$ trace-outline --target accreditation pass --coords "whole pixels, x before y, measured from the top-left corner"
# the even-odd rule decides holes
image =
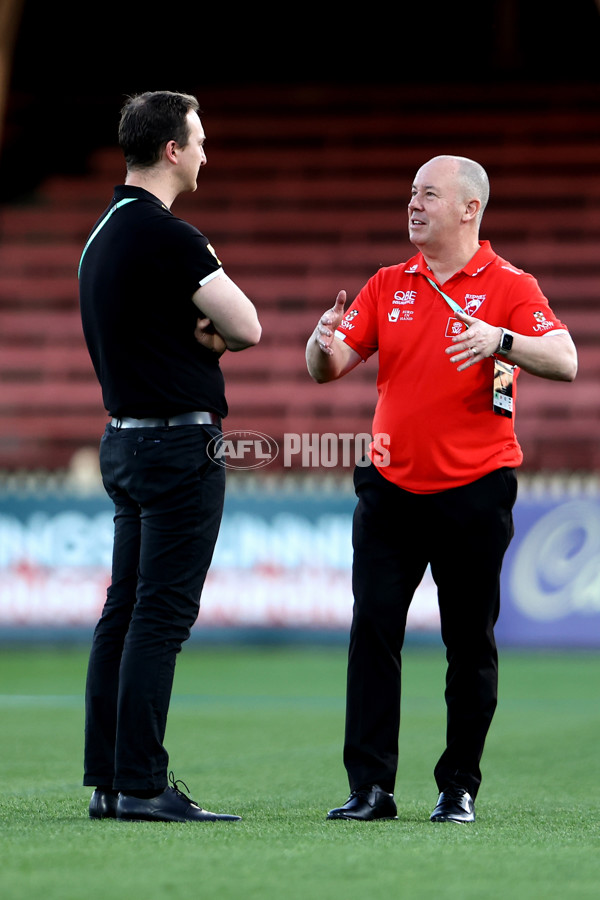
[[[513,390],[514,372],[517,367],[509,364],[499,359],[495,359],[493,390],[493,410],[495,414],[512,418],[514,405]]]

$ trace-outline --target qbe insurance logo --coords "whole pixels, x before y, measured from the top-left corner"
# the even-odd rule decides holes
[[[244,470],[261,468],[271,463],[277,456],[279,452],[278,444],[274,439],[263,433],[252,431],[229,431],[212,439],[207,446],[207,452],[210,458],[219,465],[227,468]]]

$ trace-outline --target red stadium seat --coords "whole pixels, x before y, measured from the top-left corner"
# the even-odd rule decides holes
[[[209,167],[201,175],[197,193],[180,197],[173,209],[206,232],[232,278],[257,302],[264,335],[257,348],[223,357],[231,410],[226,428],[262,431],[281,441],[285,433],[357,433],[369,430],[375,399],[376,359],[360,367],[340,383],[319,387],[307,376],[303,348],[319,317],[343,287],[351,299],[377,267],[394,264],[413,253],[406,235],[405,205],[414,172],[425,160],[442,151],[475,157],[489,169],[492,191],[482,233],[511,262],[534,273],[558,314],[570,326],[580,353],[580,374],[573,385],[559,385],[523,374],[518,394],[517,429],[530,468],[593,469],[600,463],[600,417],[597,386],[600,373],[600,179],[596,163],[600,155],[600,121],[583,87],[557,95],[550,88],[523,86],[518,103],[499,86],[478,92],[475,85],[465,103],[443,90],[423,108],[424,88],[410,93],[396,87],[295,89],[272,85],[261,92],[253,87],[251,104],[243,89],[208,89],[206,125],[210,141]],[[91,157],[87,176],[52,176],[42,185],[34,202],[0,206],[0,468],[62,468],[81,445],[97,445],[106,417],[80,328],[76,271],[81,249],[94,222],[125,173],[119,149],[99,148]]]

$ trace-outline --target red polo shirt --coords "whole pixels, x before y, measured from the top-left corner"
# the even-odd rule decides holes
[[[348,310],[336,334],[365,359],[379,351],[378,398],[373,423],[374,440],[370,454],[385,478],[414,493],[432,493],[467,484],[498,468],[520,466],[523,455],[514,432],[514,418],[494,414],[492,405],[494,357],[488,358],[460,373],[445,352],[453,336],[465,329],[444,299],[426,279],[433,276],[420,252],[406,263],[380,269],[366,284]],[[536,280],[497,255],[486,240],[468,264],[440,287],[468,314],[525,335],[540,336],[566,329],[553,313]],[[389,449],[389,458],[377,448]],[[516,400],[516,376],[512,394]]]

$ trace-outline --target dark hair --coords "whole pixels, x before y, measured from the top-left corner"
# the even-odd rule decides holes
[[[146,167],[153,166],[159,159],[164,146],[170,141],[175,140],[181,147],[186,146],[189,138],[189,127],[186,118],[190,111],[198,112],[199,108],[198,100],[192,95],[167,91],[144,92],[128,98],[122,109],[118,132],[119,144],[124,152],[127,168]]]

